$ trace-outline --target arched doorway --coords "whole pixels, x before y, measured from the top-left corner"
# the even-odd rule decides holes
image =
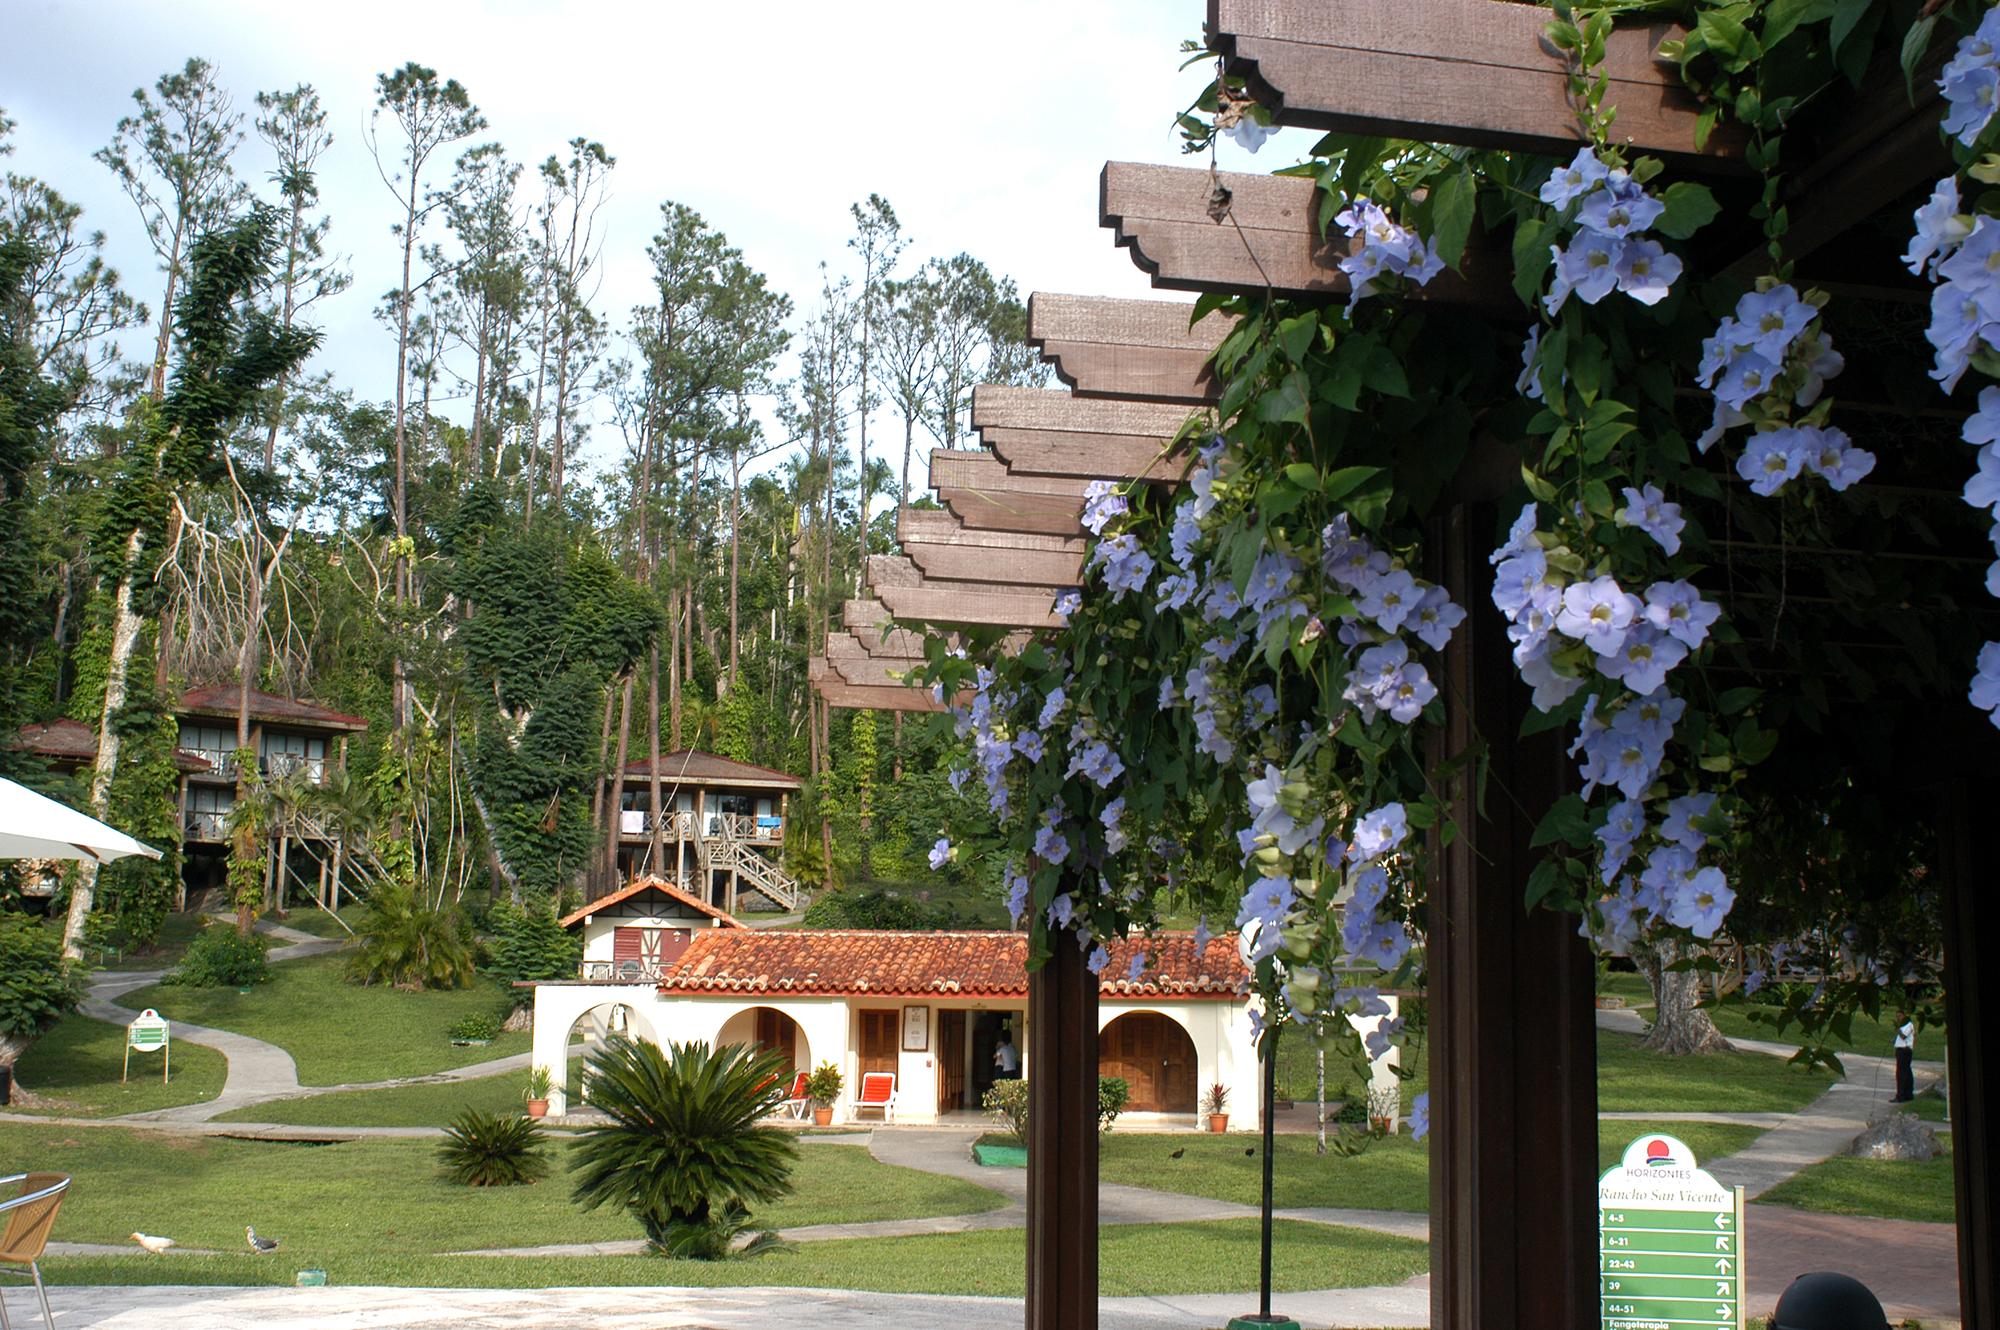
[[[756,1007],[737,1012],[728,1019],[717,1033],[715,1044],[749,1044],[777,1054],[796,1070],[810,1069],[810,1049],[807,1039],[795,1020],[784,1012],[768,1007]]]
[[[565,1112],[572,1112],[581,1107],[588,1094],[588,1057],[603,1047],[608,1036],[621,1035],[660,1046],[660,1041],[650,1022],[633,1007],[623,1003],[603,1003],[579,1013],[565,1035],[565,1074],[557,1078],[556,1089],[562,1092]]]
[[[1192,1113],[1196,1110],[1197,1057],[1191,1038],[1177,1022],[1157,1013],[1137,1012],[1117,1017],[1099,1034],[1100,1075],[1122,1077],[1130,1088],[1129,1112]]]

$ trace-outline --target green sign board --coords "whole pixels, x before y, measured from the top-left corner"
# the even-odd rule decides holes
[[[1602,1330],[1744,1330],[1743,1199],[1741,1189],[1726,1188],[1697,1166],[1689,1147],[1671,1136],[1647,1135],[1630,1143],[1619,1166],[1604,1174],[1599,1184],[1600,1313]]]
[[[121,1084],[129,1074],[130,1055],[133,1051],[146,1052],[161,1051],[163,1055],[163,1082],[170,1081],[169,1023],[154,1010],[149,1008],[142,1012],[128,1027],[123,1066],[121,1070]]]

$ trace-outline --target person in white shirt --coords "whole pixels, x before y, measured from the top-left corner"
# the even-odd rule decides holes
[[[1003,1030],[1000,1040],[993,1053],[993,1061],[1001,1078],[1014,1078],[1019,1076],[1020,1062],[1019,1053],[1012,1041],[1009,1033]]]
[[[1896,1090],[1891,1102],[1898,1103],[1910,1102],[1914,1097],[1913,1056],[1916,1029],[1911,1012],[1900,1012],[1901,1022],[1895,1036],[1894,1045],[1896,1068]]]

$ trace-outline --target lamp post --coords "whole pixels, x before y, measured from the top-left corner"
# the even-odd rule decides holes
[[[1262,1103],[1263,1169],[1261,1197],[1260,1299],[1258,1313],[1230,1319],[1227,1330],[1301,1330],[1297,1321],[1271,1312],[1272,1276],[1276,1053],[1281,1026],[1267,1011],[1259,1047],[1263,1072]],[[1248,968],[1258,968],[1259,963],[1253,960],[1254,943],[1262,922],[1253,919],[1240,930],[1237,944],[1240,957]],[[1275,982],[1283,968],[1274,955],[1268,959],[1270,977]]]

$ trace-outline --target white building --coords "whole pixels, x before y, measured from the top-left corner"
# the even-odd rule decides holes
[[[830,1061],[842,1070],[846,1089],[835,1120],[849,1121],[862,1072],[887,1071],[896,1074],[898,1123],[928,1123],[953,1112],[979,1112],[981,1096],[999,1074],[993,1055],[1004,1031],[1023,1056],[1023,1074],[1033,1075],[1036,1039],[1027,1019],[1026,936],[1017,933],[832,930],[752,930],[666,883],[641,881],[588,907],[564,922],[585,929],[585,958],[580,979],[538,983],[535,991],[534,1063],[552,1070],[552,1112],[564,1112],[569,1041],[580,1026],[587,1039],[615,1030],[657,1042],[753,1043],[778,1051],[801,1071]],[[1243,982],[1248,975],[1229,937],[1214,940],[1198,953],[1191,932],[1113,944],[1100,989],[1100,1070],[1128,1081],[1130,1117],[1193,1126],[1206,1087],[1224,1084],[1232,1128],[1258,1127],[1260,1085]],[[1125,979],[1135,949],[1148,957],[1139,979]]]

